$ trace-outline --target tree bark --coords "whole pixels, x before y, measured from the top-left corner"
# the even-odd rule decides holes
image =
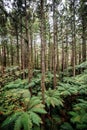
[[[56,28],[56,21],[57,23],[56,19],[57,21],[56,16],[56,2],[57,1],[53,0],[53,67],[54,79],[53,77],[54,90],[56,87],[57,82],[56,79],[57,81],[56,76],[56,46],[57,48],[56,43],[56,39],[57,35]]]
[[[45,99],[44,95],[45,89],[45,53],[44,55],[45,51],[44,52],[45,48],[45,43],[44,30],[45,32],[44,27],[44,0],[41,0],[41,72],[42,70],[41,82],[42,96],[43,105],[45,103]]]

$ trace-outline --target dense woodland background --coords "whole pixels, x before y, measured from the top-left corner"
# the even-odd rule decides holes
[[[0,3],[0,126],[0,130],[47,130],[87,130],[87,0],[1,0]]]

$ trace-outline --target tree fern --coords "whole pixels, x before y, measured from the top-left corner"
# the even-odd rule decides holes
[[[63,106],[63,100],[61,99],[57,90],[53,90],[49,89],[49,90],[45,92],[45,101],[48,107],[51,105],[54,107],[57,106]]]
[[[25,130],[30,130],[32,127],[32,122],[28,113],[27,112],[23,112],[23,114],[21,116],[21,120],[22,126],[24,129]],[[15,128],[15,130],[16,130],[16,129]]]
[[[42,101],[38,98],[40,97],[37,97],[33,96],[30,100],[28,106],[28,111],[35,112],[36,113],[45,114],[46,112],[44,108],[45,106],[41,103]]]
[[[43,106],[42,108],[42,103],[41,105],[37,105],[37,106],[31,109],[31,111],[35,112],[36,113],[42,114],[46,114],[46,112],[44,108]]]
[[[76,67],[81,69],[82,68],[83,68],[87,69],[87,61],[86,61],[82,63],[76,66]]]
[[[71,117],[71,122],[75,123],[77,128],[79,128],[81,126],[81,128],[80,129],[82,129],[83,130],[83,127],[84,127],[85,130],[87,128],[87,101],[85,101],[85,100],[81,99],[78,100],[80,102],[74,105],[73,107],[73,111],[69,112],[70,115],[73,116]],[[82,126],[84,126],[82,127]]]
[[[21,130],[22,125],[21,121],[21,117],[20,115],[16,121],[15,120],[14,130]]]
[[[24,130],[31,130],[32,126],[33,121],[32,123],[29,117],[26,121],[25,125],[23,121],[23,124]],[[24,122],[24,119],[23,120]]]
[[[40,116],[34,112],[29,112],[30,119],[31,119],[33,123],[39,126],[40,124],[41,123],[42,123]]]
[[[27,80],[23,79],[25,80],[18,79],[16,80],[8,83],[8,84],[4,86],[3,90],[14,89],[20,88],[21,89],[26,88],[26,87],[28,84],[28,80],[26,79]]]
[[[34,96],[33,96],[30,101],[29,104],[29,108],[31,108],[36,105],[41,103],[41,101],[38,97]]]
[[[40,116],[37,114],[46,114],[46,112],[44,108],[45,107],[41,102],[41,100],[37,97],[33,96],[35,97],[29,97],[29,98],[27,103],[23,106],[24,108],[24,110],[21,106],[21,108],[16,110],[15,113],[16,114],[13,114],[6,119],[3,123],[2,127],[6,126],[7,124],[8,126],[12,124],[10,123],[15,123],[14,128],[14,130],[21,130],[22,127],[23,129],[24,130],[30,130],[34,124],[39,126],[40,123],[42,123]],[[26,97],[30,95],[29,94],[28,92],[25,96],[25,94],[21,96],[24,96],[24,99],[27,99],[28,97]],[[25,92],[23,91],[20,93],[22,94]],[[25,109],[26,111],[26,112],[24,111]],[[19,111],[21,112],[18,112]]]
[[[6,119],[2,124],[2,127],[8,126],[15,121],[18,117],[19,116],[21,115],[21,112],[15,112],[17,113],[13,114],[7,118]]]

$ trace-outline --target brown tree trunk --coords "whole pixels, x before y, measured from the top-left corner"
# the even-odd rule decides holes
[[[57,74],[59,74],[60,69],[59,56],[59,39],[58,30],[59,32],[58,27],[59,23],[56,23],[57,35]]]
[[[52,54],[51,47],[51,39],[50,28],[50,24],[49,26],[49,37],[48,50],[48,68],[51,72],[52,70],[51,64],[52,65],[51,63],[53,62],[51,62],[52,60],[52,56],[51,52]]]
[[[75,34],[76,36],[75,31],[75,0],[73,0],[72,3],[72,26],[71,24],[72,28],[72,62],[73,72],[73,76],[77,75],[76,74],[75,68],[76,62],[76,39]]]
[[[67,28],[68,28],[66,24],[66,30],[65,28],[66,34],[66,51],[65,62],[65,66],[67,73],[68,76],[68,63],[69,59],[68,56],[69,58],[68,49],[68,35]]]
[[[3,74],[6,67],[6,48],[4,44],[2,47],[2,68]]]
[[[25,73],[24,72],[25,66],[24,61],[25,63],[24,56],[24,40],[21,36],[21,69],[23,72],[23,79],[25,79]]]
[[[44,55],[45,51],[44,52],[45,48],[45,41],[44,37],[45,39],[44,34],[44,0],[41,0],[41,69],[42,73],[41,82],[42,96],[43,105],[45,103],[45,99],[44,95],[45,89],[45,53]]]
[[[56,43],[57,45],[56,40],[57,35],[56,28],[56,21],[57,23],[56,18],[56,3],[55,2],[57,1],[53,0],[53,67],[54,79],[53,77],[54,90],[56,87],[57,82],[56,79],[57,81],[56,76],[56,46],[57,48]]]
[[[18,29],[17,25],[15,25],[16,31],[16,36],[17,46],[16,44],[17,52],[17,65],[19,65],[19,38],[18,33]]]
[[[86,32],[85,19],[83,15],[82,18],[82,60],[83,62],[86,61]]]
[[[13,49],[13,42],[12,37],[10,37],[11,49],[11,64],[13,67],[14,63],[14,59],[13,56],[14,58]]]
[[[28,14],[29,15],[26,9],[26,15],[25,19],[26,23],[26,34],[27,46],[28,60],[28,77],[29,83],[30,83],[32,76],[32,72],[31,59],[31,46],[30,39],[31,41],[30,36],[30,35],[28,23],[28,16],[29,18]],[[25,8],[27,8],[26,1],[26,0],[25,1]]]
[[[62,72],[64,72],[65,64],[65,59],[64,55],[65,57],[64,52],[64,44],[63,31],[63,23],[61,23],[61,36],[62,48],[62,61],[61,68]]]

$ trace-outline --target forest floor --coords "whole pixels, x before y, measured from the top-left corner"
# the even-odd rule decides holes
[[[46,78],[45,80],[46,90],[44,94],[45,98],[45,104],[42,103],[42,96],[40,84],[41,84],[41,74],[40,70],[34,70],[33,73],[33,77],[30,83],[28,83],[28,78],[22,79],[23,73],[23,71],[19,71],[17,67],[12,68],[8,68],[6,69],[4,75],[0,74],[0,126],[1,126],[0,130],[42,130],[44,125],[44,130],[48,129],[49,130],[86,130],[87,128],[87,71],[86,66],[85,64],[81,64],[79,70],[83,71],[82,72],[74,77],[69,75],[70,76],[66,76],[66,72],[62,74],[61,73],[59,77],[57,74],[57,78],[58,80],[56,89],[53,89],[53,74],[50,72],[46,72]],[[28,75],[28,73],[26,69],[25,71],[25,77],[29,76]],[[43,125],[41,125],[42,123],[42,119],[43,121]],[[29,90],[31,90],[31,94]]]

